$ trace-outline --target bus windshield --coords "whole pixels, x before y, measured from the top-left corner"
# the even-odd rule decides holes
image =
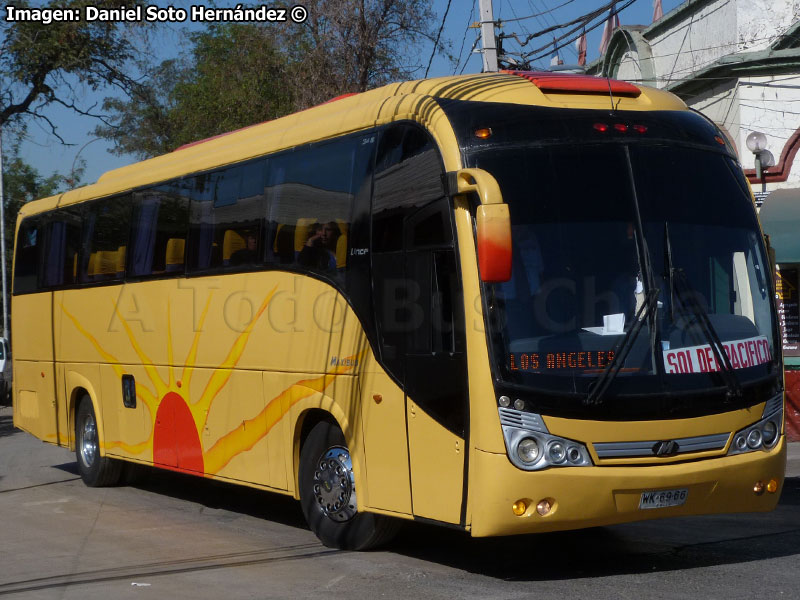
[[[618,414],[621,397],[637,398],[634,414],[650,413],[645,397],[657,403],[649,408],[664,416],[671,411],[670,397],[685,407],[687,395],[714,394],[729,407],[732,386],[740,394],[767,380],[774,385],[780,351],[775,345],[775,318],[771,301],[770,272],[754,210],[745,183],[734,160],[725,151],[653,141],[616,139],[602,142],[547,141],[543,143],[509,143],[471,152],[469,165],[487,169],[497,180],[512,217],[512,280],[483,286],[496,380],[518,392],[526,390],[544,406],[557,411],[559,405],[581,407],[620,351],[604,402]],[[650,296],[653,310],[641,306]]]

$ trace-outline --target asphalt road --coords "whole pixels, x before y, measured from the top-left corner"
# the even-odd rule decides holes
[[[184,476],[155,472],[144,481],[127,487],[89,489],[80,481],[72,453],[44,444],[12,427],[10,408],[0,408],[0,597],[56,599],[120,599],[357,598],[537,598],[647,599],[658,598],[799,598],[800,589],[800,444],[791,444],[788,476],[778,510],[768,514],[681,518],[570,532],[481,540],[451,530],[410,524],[387,550],[363,553],[333,551],[321,546],[305,525],[298,504],[279,496]]]

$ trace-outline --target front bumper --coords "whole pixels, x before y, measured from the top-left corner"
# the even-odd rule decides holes
[[[472,511],[471,532],[473,536],[507,535],[573,529],[666,517],[705,514],[768,511],[776,507],[782,489],[786,460],[786,439],[783,435],[779,444],[772,450],[671,464],[644,466],[619,466],[554,468],[536,472],[525,472],[513,466],[506,455],[476,450],[473,454],[472,475],[480,484],[470,486]],[[642,510],[638,508],[642,491],[678,489],[689,488],[687,501],[681,506]],[[778,492],[756,495],[752,489],[757,481],[767,483],[771,478],[778,481]],[[543,499],[551,499],[554,508],[544,518],[536,512],[536,504]],[[528,509],[521,517],[512,513],[512,504],[521,499],[527,500]]]

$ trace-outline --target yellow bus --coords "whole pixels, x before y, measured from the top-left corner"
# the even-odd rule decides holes
[[[80,475],[89,486],[114,485],[131,464],[149,465],[289,495],[299,499],[311,529],[328,546],[363,549],[386,541],[404,519],[438,523],[483,536],[553,531],[680,515],[771,510],[778,501],[785,468],[782,364],[770,264],[748,186],[733,148],[714,124],[666,92],[617,81],[554,73],[504,72],[393,84],[186,147],[103,175],[97,183],[24,206],[18,219],[13,283],[14,423],[42,440],[75,450]]]

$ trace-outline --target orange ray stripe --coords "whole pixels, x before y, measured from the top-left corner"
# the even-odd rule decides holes
[[[294,404],[316,393],[323,393],[338,376],[349,371],[353,367],[337,367],[334,373],[330,373],[313,379],[302,380],[294,384],[270,401],[264,409],[254,418],[244,421],[242,425],[221,437],[204,455],[204,464],[205,472],[209,474],[216,474],[230,462],[233,458],[242,452],[252,449],[289,411]],[[363,351],[356,356],[359,363],[367,351]],[[259,420],[264,421],[259,428]]]
[[[99,343],[79,322],[62,304],[61,306],[62,310],[73,323],[82,335],[87,338],[101,356],[107,362],[111,364],[114,369],[115,373],[121,377],[125,372],[120,365],[120,361],[101,347]]]
[[[150,442],[149,438],[146,440],[136,444],[129,444],[119,441],[108,441],[103,444],[106,451],[114,449],[120,449],[130,454],[140,454],[150,448]]]
[[[142,385],[136,382],[136,397],[141,400],[147,409],[152,422],[153,419],[153,410],[155,409],[157,400],[154,394]]]
[[[144,352],[137,341],[133,332],[128,323],[120,313],[114,302],[114,310],[124,327],[132,347],[138,356],[148,376],[155,387],[158,396],[163,396],[169,389],[167,385],[160,376],[152,361]]]
[[[175,382],[175,375],[173,365],[173,347],[172,343],[171,314],[169,297],[167,297],[167,350],[168,386],[173,389]]]
[[[242,333],[237,338],[224,361],[216,369],[209,380],[197,403],[191,407],[193,414],[201,415],[203,412],[207,422],[208,415],[207,411],[216,396],[228,382],[232,373],[232,369],[236,366],[243,353],[255,324],[264,312],[277,290],[277,284],[265,298],[258,310]]]
[[[200,336],[203,330],[203,326],[210,307],[213,294],[213,289],[209,294],[208,299],[199,320],[198,327],[196,332],[188,355],[184,362],[184,368],[181,377],[182,385],[187,391],[187,398],[189,395],[188,390],[196,362],[196,358],[199,345]]]

